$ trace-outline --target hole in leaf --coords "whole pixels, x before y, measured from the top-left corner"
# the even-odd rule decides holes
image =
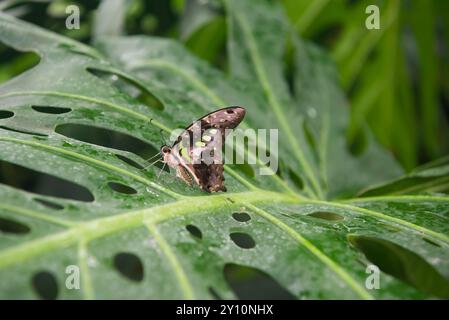
[[[249,234],[240,232],[235,232],[230,234],[230,237],[233,242],[238,246],[244,249],[249,249],[254,248],[256,244],[254,240]]]
[[[113,182],[109,182],[108,185],[111,189],[117,192],[125,194],[136,194],[137,192],[138,191],[129,186],[125,185],[121,183]]]
[[[213,287],[209,287],[208,290],[211,295],[214,298],[212,299],[218,300],[222,300],[222,298],[216,291]]]
[[[122,275],[130,280],[138,282],[142,281],[144,276],[144,271],[142,262],[140,258],[135,254],[122,252],[115,255],[114,258],[114,266],[116,270],[120,272]]]
[[[423,240],[428,243],[437,247],[441,247],[441,245],[430,239],[425,237],[423,237]]]
[[[8,130],[14,132],[25,134],[33,135],[36,136],[46,137],[49,135],[40,133],[35,132],[27,131],[14,128],[12,128],[5,126],[0,126],[1,129]]]
[[[35,201],[51,209],[57,210],[61,210],[64,209],[64,206],[61,205],[47,200],[36,198],[34,198],[34,202]]]
[[[312,217],[331,221],[336,221],[343,220],[344,218],[344,217],[338,214],[330,212],[314,212],[307,215]]]
[[[224,276],[227,283],[239,299],[248,300],[293,300],[297,298],[292,294],[269,275],[261,270],[247,266],[244,266],[236,264],[226,264],[224,268]]]
[[[14,113],[10,111],[4,110],[0,110],[0,119],[5,119],[10,118],[14,116]]]
[[[0,61],[2,61],[0,68],[0,84],[7,81],[32,68],[38,64],[40,60],[40,58],[36,53],[32,52],[26,52],[18,51],[10,47],[6,46],[2,43],[0,43]]]
[[[251,219],[250,215],[244,212],[236,212],[232,214],[233,218],[237,221],[242,222],[246,222],[250,220]]]
[[[122,92],[126,92],[130,96],[138,100],[143,104],[149,107],[160,111],[164,111],[164,107],[161,101],[157,98],[148,90],[144,87],[138,83],[132,80],[108,71],[101,70],[93,68],[88,68],[87,71],[100,79],[108,81]]]
[[[197,227],[191,224],[186,226],[187,231],[194,237],[200,239],[202,239],[202,234],[201,230]]]
[[[354,235],[348,235],[348,241],[364,254],[369,261],[378,266],[380,270],[397,278],[425,293],[438,297],[448,299],[449,297],[449,280],[440,274],[436,269],[420,256],[413,252],[405,248],[387,240],[374,237]]]
[[[10,186],[16,188],[42,195],[88,202],[94,201],[94,196],[87,188],[75,183],[55,176],[30,169],[23,166],[0,160],[0,182]]]
[[[126,163],[140,170],[145,168],[136,162],[127,157],[117,154],[115,154],[116,157]]]
[[[5,233],[20,234],[25,234],[30,232],[30,228],[26,225],[22,223],[12,220],[8,218],[4,218],[0,217],[0,231]]]
[[[41,113],[52,114],[62,114],[70,112],[72,110],[69,108],[56,107],[46,106],[32,106],[32,109],[36,111]]]
[[[32,283],[33,287],[37,294],[41,299],[48,300],[56,300],[58,293],[58,285],[55,277],[49,272],[45,271],[42,271],[35,274],[32,279]]]
[[[158,152],[153,146],[141,140],[129,135],[117,131],[88,125],[74,124],[61,124],[56,127],[55,132],[70,138],[81,141],[110,148],[131,152],[138,155],[143,158],[148,158]]]

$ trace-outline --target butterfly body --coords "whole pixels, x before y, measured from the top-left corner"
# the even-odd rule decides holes
[[[181,179],[191,186],[195,183],[204,191],[211,192],[226,191],[224,184],[224,169],[221,157],[221,151],[226,135],[226,129],[235,129],[243,119],[245,115],[245,109],[241,107],[228,107],[211,112],[188,126],[178,137],[173,146],[162,146],[161,151],[163,158],[163,162],[172,168],[176,169],[176,175]]]

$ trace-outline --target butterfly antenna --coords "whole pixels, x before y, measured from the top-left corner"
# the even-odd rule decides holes
[[[153,160],[153,159],[161,154],[161,152],[159,152],[149,158],[145,160],[145,163]]]
[[[164,162],[163,166],[160,171],[158,175],[157,176],[157,180],[158,180],[161,174],[165,167],[166,163]]]
[[[158,162],[163,160],[159,159],[156,159],[156,160],[144,167],[143,170],[147,169],[147,168],[152,166]]]

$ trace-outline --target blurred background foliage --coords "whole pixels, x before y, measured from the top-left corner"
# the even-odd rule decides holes
[[[362,152],[367,128],[371,128],[378,140],[394,154],[408,172],[418,165],[449,153],[449,1],[432,0],[272,0],[280,2],[284,7],[294,32],[326,48],[339,67],[342,87],[346,90],[351,106],[351,123],[347,133],[349,142],[354,153]],[[0,9],[22,19],[86,43],[92,43],[97,36],[145,34],[179,39],[194,53],[222,70],[227,70],[226,42],[227,38],[226,21],[221,0],[77,0],[2,0],[0,4]],[[37,62],[35,55],[19,53],[0,45],[0,83],[25,70]],[[368,30],[365,26],[366,15],[365,10],[369,4],[379,5],[381,15],[381,30]],[[65,27],[66,9],[69,4],[78,4],[81,14],[81,29],[69,30]],[[288,79],[291,68],[287,44],[285,59],[285,74]],[[97,10],[102,10],[110,19],[95,20]]]

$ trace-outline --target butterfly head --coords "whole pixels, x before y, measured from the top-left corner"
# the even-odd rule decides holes
[[[175,157],[173,156],[172,152],[172,148],[166,145],[163,145],[161,148],[161,152],[163,160],[163,162],[172,167],[176,167],[177,163],[177,161]]]
[[[171,147],[167,146],[168,145],[163,145],[161,148],[161,152],[164,157],[165,155],[170,153],[171,151]]]

